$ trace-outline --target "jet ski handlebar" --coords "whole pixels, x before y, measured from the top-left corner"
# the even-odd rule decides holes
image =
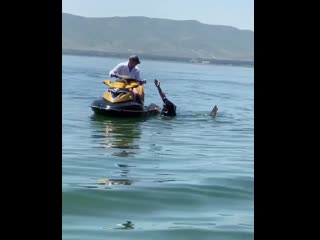
[[[111,74],[111,77],[114,77],[119,79],[126,80],[135,81],[142,85],[142,84],[146,84],[147,80],[146,82],[146,79],[141,80],[137,80],[129,76],[123,75]]]

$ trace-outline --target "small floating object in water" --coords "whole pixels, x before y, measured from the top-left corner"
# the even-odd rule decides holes
[[[106,178],[101,178],[103,179],[99,179],[98,184],[105,185],[112,185],[111,181],[110,180]]]
[[[98,181],[98,184],[103,185],[131,185],[132,183],[132,181],[125,179],[114,179],[112,180],[107,178],[103,178]]]
[[[137,167],[133,165],[121,164],[115,164],[115,166],[122,168],[135,167]]]
[[[113,229],[122,229],[126,230],[130,229],[134,229],[134,224],[130,221],[126,221],[126,223],[121,224],[117,224],[117,227]]]

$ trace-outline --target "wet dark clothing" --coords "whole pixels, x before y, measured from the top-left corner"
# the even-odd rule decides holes
[[[166,98],[163,98],[164,105],[163,103],[163,109],[161,111],[161,115],[168,116],[176,116],[176,106]]]

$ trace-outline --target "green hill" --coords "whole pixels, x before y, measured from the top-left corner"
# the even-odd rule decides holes
[[[228,26],[212,25],[204,24],[194,20],[175,20],[140,17],[123,17],[91,18],[62,13],[62,45],[63,49],[70,50],[93,51],[126,54],[135,53],[135,54],[165,57],[198,58],[207,59],[223,59],[253,61],[254,57],[254,32],[249,30],[240,30],[236,28]]]

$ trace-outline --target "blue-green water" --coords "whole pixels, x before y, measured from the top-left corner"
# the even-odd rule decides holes
[[[253,68],[207,65],[141,60],[140,68],[144,79],[148,79],[145,88],[145,104],[155,103],[161,106],[162,102],[153,83],[154,78],[161,80],[161,86],[169,99],[177,105],[177,116],[170,120],[158,116],[147,119],[115,119],[95,116],[89,106],[94,99],[102,96],[107,87],[102,82],[111,68],[127,59],[70,56],[63,55],[63,112],[62,201],[63,239],[91,240],[98,239],[167,239],[202,239],[254,239],[254,169],[253,155],[254,117]],[[219,109],[216,119],[212,119],[209,114],[215,104]],[[103,184],[99,181],[105,177],[115,184]],[[130,220],[133,225],[122,227],[118,225]]]

